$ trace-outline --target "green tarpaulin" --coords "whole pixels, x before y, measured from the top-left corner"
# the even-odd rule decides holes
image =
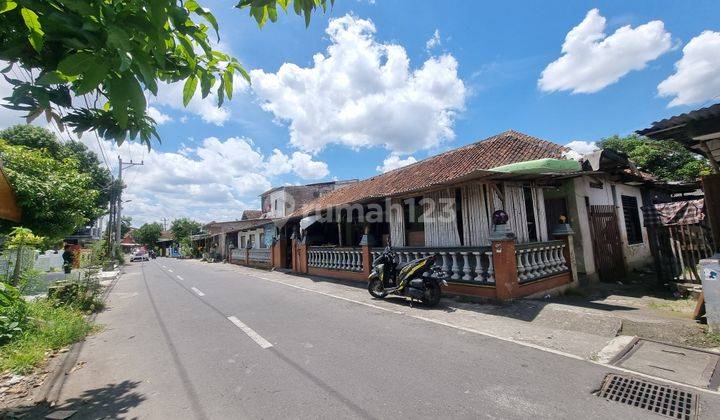
[[[572,160],[545,158],[546,159],[541,159],[514,163],[489,169],[492,171],[499,172],[522,174],[542,174],[565,173],[579,172],[581,169],[579,162]]]

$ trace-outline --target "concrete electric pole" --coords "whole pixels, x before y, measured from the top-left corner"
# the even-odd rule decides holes
[[[121,232],[122,219],[121,215],[122,207],[122,191],[124,187],[122,182],[122,176],[123,168],[125,167],[140,166],[145,164],[141,161],[140,163],[135,163],[131,160],[130,162],[123,162],[121,157],[119,155],[118,158],[119,163],[118,170],[118,181],[120,185],[120,191],[118,195],[116,207],[115,229],[116,229],[115,235],[116,241],[116,245],[120,246],[122,241]]]

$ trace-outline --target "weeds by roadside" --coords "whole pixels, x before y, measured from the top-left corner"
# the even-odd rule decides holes
[[[0,347],[0,372],[10,371],[21,374],[27,373],[43,362],[48,351],[57,350],[74,342],[81,340],[91,331],[92,327],[85,317],[85,312],[72,306],[59,306],[51,299],[39,299],[27,304],[27,320],[26,327],[21,336]]]

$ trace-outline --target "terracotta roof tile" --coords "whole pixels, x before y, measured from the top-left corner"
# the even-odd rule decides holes
[[[241,217],[241,220],[254,219],[260,218],[262,216],[263,212],[262,210],[244,210]]]
[[[523,161],[546,158],[562,158],[563,152],[570,150],[562,146],[512,130],[510,130],[481,141],[439,154],[407,166],[354,183],[328,193],[308,203],[294,212],[290,217],[298,217],[312,210],[325,209],[350,203],[355,203],[422,190],[436,185],[440,185],[469,175],[476,171],[485,170],[499,166]]]

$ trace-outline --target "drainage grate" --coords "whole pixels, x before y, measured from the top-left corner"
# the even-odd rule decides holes
[[[608,374],[605,379],[598,395],[610,401],[614,401],[640,408],[662,415],[673,418],[687,420],[692,420],[696,418],[697,408],[697,395],[680,389],[658,384],[641,379],[615,374]]]

